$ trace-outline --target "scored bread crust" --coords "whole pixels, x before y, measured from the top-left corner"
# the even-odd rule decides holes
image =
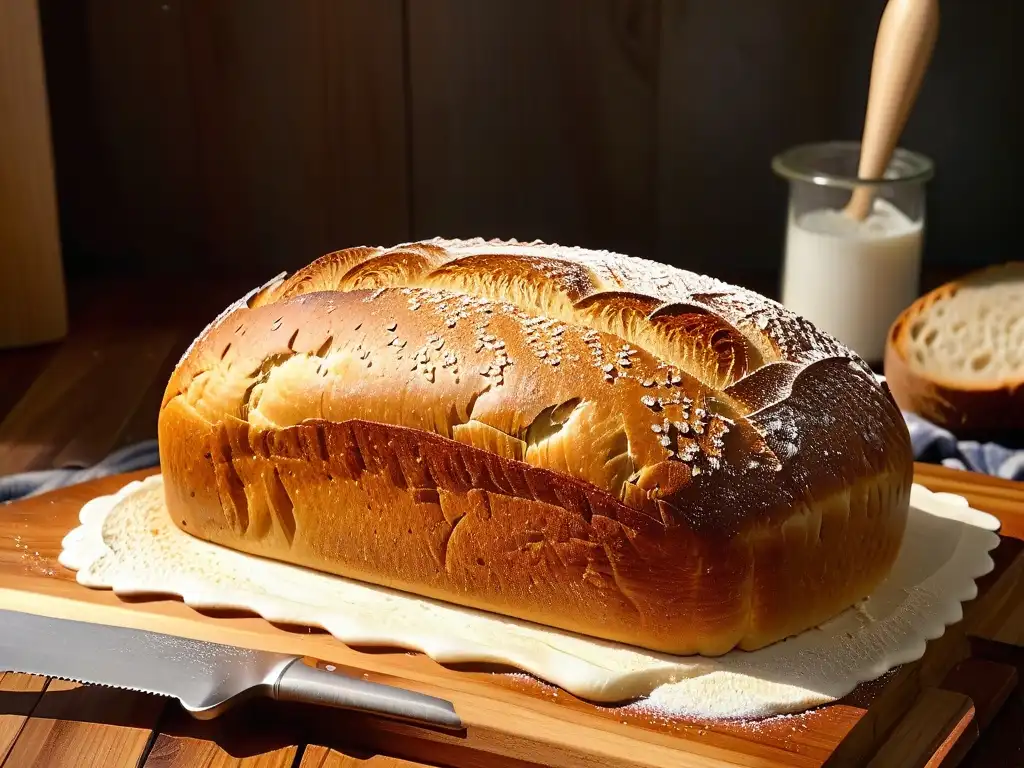
[[[1000,377],[987,380],[972,378],[940,375],[915,361],[912,352],[913,337],[917,323],[926,318],[936,305],[950,300],[965,286],[979,286],[1009,278],[1019,280],[1024,279],[1024,262],[1011,262],[976,270],[938,287],[916,300],[899,315],[890,328],[887,338],[884,362],[885,376],[895,400],[900,407],[952,432],[960,439],[997,440],[1019,440],[1019,432],[1024,429],[1024,379]]]
[[[326,255],[287,278],[279,278],[229,307],[196,339],[169,380],[159,416],[159,442],[168,509],[176,523],[191,534],[245,552],[559,628],[668,653],[718,655],[734,648],[755,649],[810,628],[864,598],[889,571],[902,541],[913,474],[907,427],[888,392],[850,350],[773,301],[709,278],[636,258],[540,243],[433,240],[389,248],[355,248]]]

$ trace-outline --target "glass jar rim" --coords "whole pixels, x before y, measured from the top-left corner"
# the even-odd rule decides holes
[[[796,180],[819,185],[852,189],[861,186],[875,187],[927,182],[934,174],[934,164],[931,159],[919,153],[901,148],[895,149],[885,176],[880,179],[865,179],[826,172],[814,167],[811,159],[829,149],[836,151],[855,153],[859,157],[860,141],[831,141],[826,142],[802,144],[790,148],[772,158],[772,168],[776,174],[791,181]]]

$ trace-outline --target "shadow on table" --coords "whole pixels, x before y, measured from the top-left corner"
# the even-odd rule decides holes
[[[236,759],[250,758],[301,745],[318,745],[354,757],[365,758],[377,754],[414,757],[423,762],[423,736],[431,730],[360,714],[307,705],[260,700],[243,703],[216,719],[204,721],[194,719],[175,701],[142,693],[92,686],[83,686],[53,679],[44,691],[0,690],[0,716],[18,716],[155,731],[151,756],[182,749],[188,741],[214,742],[219,750]],[[458,734],[445,734],[443,744],[433,743],[430,757],[436,760],[454,750],[461,753]]]

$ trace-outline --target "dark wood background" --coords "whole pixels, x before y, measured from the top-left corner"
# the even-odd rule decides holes
[[[329,249],[442,235],[535,238],[615,249],[726,277],[776,274],[780,263],[787,187],[770,172],[771,155],[797,142],[859,137],[874,37],[883,0],[80,0],[41,0],[65,261],[70,272],[243,271],[266,275],[301,265]],[[939,174],[930,186],[926,264],[958,269],[1018,257],[1023,206],[1022,181],[1021,0],[944,0],[939,45],[902,145],[933,157]]]

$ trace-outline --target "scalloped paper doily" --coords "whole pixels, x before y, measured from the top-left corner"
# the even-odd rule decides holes
[[[78,583],[128,596],[175,595],[194,608],[250,610],[270,621],[320,627],[347,645],[385,646],[421,652],[440,663],[487,662],[512,666],[587,700],[605,703],[637,701],[667,713],[711,719],[746,719],[799,712],[840,698],[862,683],[923,655],[926,644],[962,618],[962,603],[977,596],[975,580],[994,568],[989,552],[998,545],[998,519],[971,508],[962,497],[934,493],[914,484],[904,545],[889,576],[868,599],[815,629],[754,652],[735,651],[718,658],[672,656],[590,638],[255,557],[197,539],[177,529],[165,508],[161,475],[154,475],[83,505],[79,526],[65,536],[59,562],[77,572]]]

